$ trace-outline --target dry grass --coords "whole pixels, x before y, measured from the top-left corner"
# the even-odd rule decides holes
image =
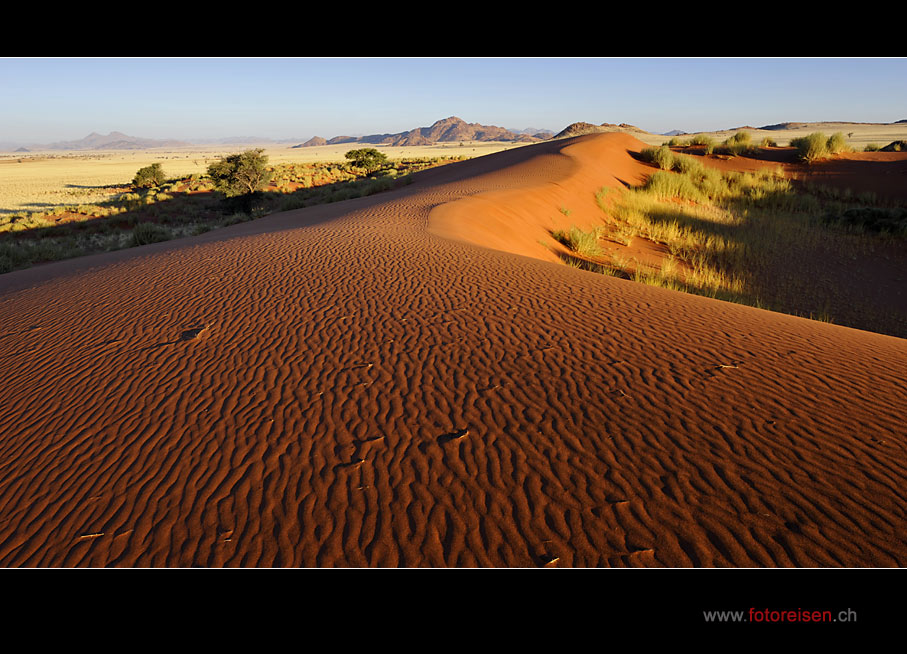
[[[907,123],[883,124],[874,124],[835,122],[814,123],[806,123],[793,129],[775,130],[752,129],[738,130],[722,130],[697,133],[674,137],[676,143],[689,142],[692,138],[704,144],[709,141],[715,144],[722,143],[740,131],[749,133],[751,142],[757,144],[768,138],[774,141],[780,146],[787,146],[793,138],[804,137],[813,132],[820,131],[828,133],[842,132],[846,138],[847,145],[860,152],[868,145],[874,143],[884,145],[899,140],[907,140]],[[672,137],[635,131],[631,134],[648,145],[659,146],[670,141]]]
[[[98,204],[111,200],[124,191],[140,168],[159,162],[168,178],[178,178],[206,174],[208,165],[223,156],[251,148],[248,144],[233,146],[216,146],[179,150],[154,150],[76,153],[48,152],[0,154],[0,215],[26,211],[34,212],[65,205]],[[525,145],[500,142],[466,142],[451,144],[437,144],[432,146],[380,148],[390,159],[421,159],[443,157],[474,157]],[[359,145],[349,144],[303,148],[268,145],[263,146],[270,165],[323,162],[345,162],[344,153]]]
[[[642,263],[633,257],[632,250],[620,248],[615,252],[595,254],[595,247],[586,243],[585,270],[600,268],[643,283],[826,321],[846,324],[856,298],[855,291],[815,284],[815,279],[833,271],[822,269],[823,263],[871,259],[877,246],[905,236],[904,212],[868,208],[871,197],[852,194],[830,194],[815,190],[799,193],[779,169],[748,173],[721,173],[711,168],[692,166],[684,173],[659,170],[641,186],[623,191],[607,206],[608,226],[594,234],[629,246],[634,239],[644,239],[669,252],[658,264]],[[894,333],[884,307],[862,307],[859,327]],[[580,255],[577,238],[564,238],[563,242]],[[901,231],[892,231],[895,222]]]
[[[456,161],[456,157],[392,160],[387,168],[372,176],[346,163],[283,163],[273,167],[275,185],[255,195],[229,200],[213,192],[211,183],[197,174],[181,179],[170,179],[159,188],[137,189],[116,185],[91,187],[103,194],[96,204],[68,204],[36,203],[36,210],[0,213],[0,274],[40,263],[190,236],[276,212],[341,201],[385,191],[412,182],[412,172]],[[50,162],[63,171],[67,165],[90,166],[99,159],[63,159]]]

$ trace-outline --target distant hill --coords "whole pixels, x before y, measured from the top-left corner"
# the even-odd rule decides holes
[[[296,145],[291,147],[293,148],[312,147],[328,145],[326,139],[316,136],[301,144]]]
[[[614,132],[639,133],[646,133],[644,130],[629,124],[622,123],[617,125],[606,123],[599,125],[583,122],[578,122],[570,125],[553,137],[556,139],[572,137],[593,133]]]
[[[907,120],[899,120],[892,123],[872,123],[849,121],[831,121],[809,122],[786,122],[764,126],[757,128],[747,127],[734,129],[750,129],[773,130],[792,130],[808,128],[812,126],[831,125],[878,125],[907,123]]]
[[[687,132],[680,130],[673,130],[662,134],[665,136],[680,136],[687,135]]]
[[[555,132],[551,130],[532,127],[522,129],[506,128],[515,134],[519,134],[531,136],[544,140],[548,139],[554,136]]]
[[[808,125],[805,123],[801,123],[785,122],[761,127],[758,129],[767,130],[776,130],[797,129],[802,128]]]
[[[46,146],[47,149],[56,150],[126,150],[165,147],[178,147],[190,145],[189,143],[175,140],[158,140],[129,136],[119,132],[112,132],[106,136],[93,132],[83,139],[72,141],[63,141],[50,144]]]
[[[294,147],[311,147],[315,145],[342,143],[359,143],[400,147],[430,145],[440,142],[471,141],[496,141],[535,142],[543,139],[533,135],[518,133],[498,126],[487,126],[476,123],[467,123],[456,116],[437,121],[429,127],[422,127],[407,131],[393,134],[376,134],[359,137],[338,136],[328,140],[319,137],[315,137],[306,142]]]

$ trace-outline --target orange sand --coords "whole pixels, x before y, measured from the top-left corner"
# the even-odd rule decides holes
[[[605,134],[525,147],[424,172],[415,184],[387,194],[280,214],[192,238],[0,275],[0,361],[5,393],[0,409],[0,566],[899,566],[907,563],[907,428],[907,341],[636,284],[545,262],[541,219],[580,224],[595,213],[594,190],[636,180],[645,170],[627,153],[639,143],[623,134]]]

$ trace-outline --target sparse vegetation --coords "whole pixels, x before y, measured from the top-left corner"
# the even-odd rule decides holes
[[[657,148],[646,148],[641,151],[641,158],[645,161],[653,164],[666,171],[674,170],[679,172],[688,173],[702,169],[702,164],[691,156],[675,154],[666,146],[662,146]]]
[[[370,195],[411,183],[413,172],[463,159],[456,157],[410,158],[390,161],[379,177],[366,177],[364,171],[343,163],[291,163],[265,167],[272,184],[255,192],[256,202],[248,208],[219,201],[211,191],[215,189],[214,181],[195,174],[164,182],[159,186],[133,190],[129,184],[105,186],[103,199],[94,204],[62,204],[37,211],[22,211],[0,216],[0,274],[41,263],[199,234],[278,211],[289,210]]]
[[[740,131],[725,140],[721,146],[720,153],[735,156],[743,155],[752,149],[751,138],[750,132]]]
[[[642,186],[626,190],[606,209],[608,224],[592,232],[573,231],[552,233],[576,255],[570,265],[620,275],[643,283],[828,321],[841,322],[839,314],[850,316],[852,298],[843,299],[836,287],[814,284],[814,274],[789,275],[791,269],[810,259],[850,260],[855,253],[870,252],[876,239],[907,237],[907,209],[875,206],[875,196],[820,187],[795,185],[778,168],[752,173],[724,173],[701,165],[680,172],[660,170],[652,174]],[[659,264],[645,264],[616,253],[606,254],[597,242],[600,237],[628,245],[635,239],[644,239],[668,251]],[[860,314],[859,320],[873,320]]]
[[[791,139],[790,145],[797,149],[798,156],[802,161],[809,163],[847,151],[848,147],[843,133],[839,132],[827,137],[822,132],[815,132],[805,136]]]

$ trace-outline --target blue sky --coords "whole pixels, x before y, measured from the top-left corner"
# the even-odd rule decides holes
[[[150,138],[205,139],[233,136],[296,138],[405,131],[455,114],[466,121],[519,129],[530,127],[558,130],[575,121],[629,123],[651,132],[662,133],[674,129],[690,132],[791,121],[826,121],[891,122],[907,118],[907,58],[739,59],[558,58],[476,59],[441,58],[411,59],[292,59],[10,58],[0,58],[0,141],[47,143],[114,131]]]

